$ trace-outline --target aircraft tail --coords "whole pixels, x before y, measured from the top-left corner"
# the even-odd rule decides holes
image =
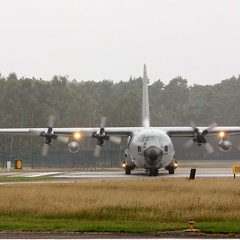
[[[150,119],[149,108],[149,104],[148,87],[148,80],[147,75],[146,64],[144,64],[143,81],[143,87],[142,110],[142,127],[150,127]]]

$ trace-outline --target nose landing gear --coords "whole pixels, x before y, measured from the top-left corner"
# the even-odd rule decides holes
[[[147,172],[148,176],[157,176],[158,175],[158,171],[160,171],[156,168],[151,168],[153,169],[147,169]]]

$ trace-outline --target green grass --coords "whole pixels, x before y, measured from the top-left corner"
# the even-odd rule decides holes
[[[5,216],[0,216],[0,230],[13,230],[36,231],[80,231],[78,232],[87,231],[104,231],[117,232],[121,231],[128,232],[144,232],[161,231],[174,229],[174,225],[169,227],[169,224],[164,223],[160,224],[149,222],[148,223],[140,221],[124,221],[114,220],[116,221],[108,220],[97,221],[92,220],[88,220],[76,218],[47,218],[41,217],[11,216],[13,217]]]
[[[160,232],[167,231],[184,230],[189,228],[189,225],[187,221],[182,223],[176,222],[158,222],[148,221],[130,220],[120,221],[116,219],[114,220],[90,220],[75,218],[48,218],[44,217],[24,216],[0,216],[0,231],[40,231],[47,232],[51,231],[64,232],[129,232],[133,233],[140,232]],[[221,221],[215,222],[196,223],[194,227],[201,230],[201,232],[206,233],[239,233],[239,222],[226,222]]]
[[[24,182],[39,181],[50,180],[53,178],[50,176],[34,177],[30,177],[14,176],[10,176],[12,177],[6,176],[0,176],[0,182]]]

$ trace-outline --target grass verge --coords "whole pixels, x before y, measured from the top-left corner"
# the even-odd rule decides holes
[[[163,222],[165,223],[157,222],[147,222],[135,220],[135,221],[129,220],[122,221],[116,220],[104,220],[100,221],[96,220],[88,220],[76,218],[51,218],[28,216],[0,216],[0,231],[20,231],[55,232],[127,232],[131,233],[150,232],[160,232],[181,230],[188,229],[189,226],[187,222],[183,223],[175,222]],[[200,230],[204,233],[239,233],[239,223],[232,221],[234,222],[216,222],[196,223],[195,227]]]
[[[48,231],[106,231],[117,232],[121,231],[126,232],[148,232],[178,230],[187,229],[189,226],[188,221],[191,216],[196,220],[195,228],[199,228],[203,232],[216,233],[221,232],[230,233],[240,233],[239,223],[240,219],[239,215],[240,207],[238,203],[240,194],[240,179],[195,179],[193,182],[185,179],[170,179],[148,178],[150,179],[126,180],[117,181],[115,180],[108,180],[68,183],[28,183],[22,184],[20,183],[0,185],[0,230]]]

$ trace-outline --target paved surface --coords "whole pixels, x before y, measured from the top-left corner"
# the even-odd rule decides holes
[[[132,175],[125,175],[125,173],[121,171],[77,171],[73,172],[68,172],[62,173],[55,175],[55,177],[62,178],[75,178],[86,179],[117,178],[129,178],[133,179],[140,178],[145,178],[145,177],[149,178],[145,172],[143,171],[132,171]],[[197,170],[196,173],[195,177],[233,177],[233,175],[229,170],[229,169],[214,170],[210,171],[206,169],[204,170]],[[156,177],[161,178],[188,178],[190,175],[190,170],[188,170],[178,169],[174,175],[172,175],[168,174],[167,171],[160,171],[158,176]]]
[[[195,233],[189,233],[181,231],[175,231],[177,232],[154,233],[97,233],[54,233],[44,232],[46,233],[38,232],[0,232],[0,239],[90,239],[88,240],[95,239],[139,239],[143,240],[146,239],[153,239],[151,240],[158,239],[166,240],[173,239],[192,239],[196,240],[201,239],[240,239],[240,235],[216,234],[204,234],[199,232]]]
[[[127,179],[149,178],[145,172],[140,170],[132,171],[132,175],[125,175],[124,171],[93,171],[89,170],[69,171],[57,171],[45,172],[37,170],[33,172],[24,172],[26,171],[18,172],[0,172],[0,177],[3,176],[11,178],[18,177],[25,177],[29,178],[38,177],[47,177],[45,176],[53,177],[53,179],[62,179],[63,181],[69,179]],[[230,168],[197,168],[195,178],[213,178],[217,177],[228,178],[234,178]],[[176,170],[174,175],[170,175],[167,171],[163,170],[159,172],[157,178],[189,178],[190,174],[190,169],[182,168]]]

